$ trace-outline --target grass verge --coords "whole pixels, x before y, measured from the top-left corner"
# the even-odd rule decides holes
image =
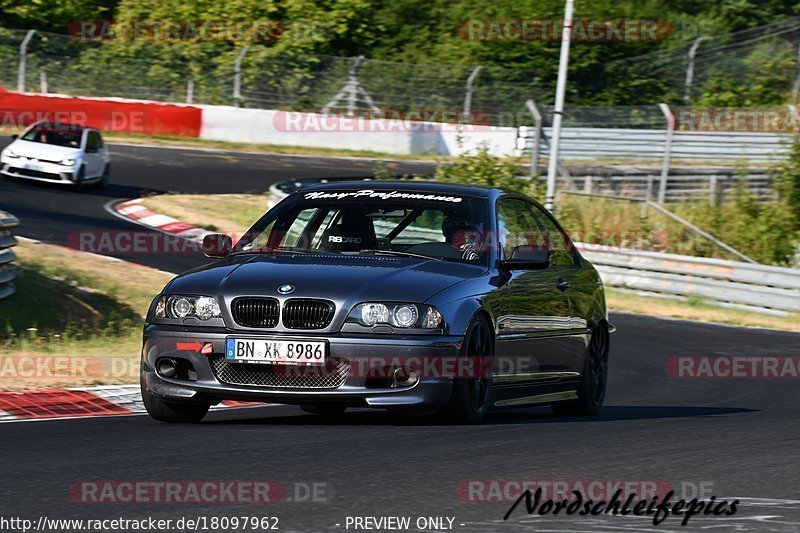
[[[634,313],[657,317],[664,317],[711,323],[717,323],[741,326],[757,327],[788,331],[800,331],[800,315],[796,314],[786,317],[781,317],[762,314],[749,311],[722,307],[706,301],[695,299],[684,301],[643,295],[609,287],[606,290],[607,305],[610,311],[616,311]]]
[[[58,246],[22,242],[14,249],[18,257],[17,290],[13,296],[0,302],[0,390],[55,388],[136,382],[143,318],[151,299],[172,276],[156,270],[127,263],[102,259]]]
[[[142,205],[155,212],[170,216],[191,225],[213,231],[239,236],[265,213],[271,206],[270,196],[266,194],[262,195],[245,194],[192,195],[190,194],[166,194],[146,197]]]

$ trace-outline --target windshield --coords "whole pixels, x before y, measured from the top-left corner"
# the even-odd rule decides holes
[[[22,140],[27,141],[73,148],[80,148],[82,135],[82,132],[78,130],[65,129],[42,126],[37,126],[26,133],[22,136]]]
[[[373,255],[391,254],[484,265],[488,264],[488,255],[480,237],[486,234],[487,206],[484,199],[438,193],[383,190],[378,191],[366,190],[337,190],[300,193],[301,199],[285,208],[270,212],[255,224],[236,245],[233,253],[269,253],[285,251]]]

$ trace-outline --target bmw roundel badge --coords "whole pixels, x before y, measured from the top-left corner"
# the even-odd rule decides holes
[[[283,284],[285,285],[281,285],[278,289],[279,294],[288,294],[294,291],[295,287],[293,285],[287,284]]]

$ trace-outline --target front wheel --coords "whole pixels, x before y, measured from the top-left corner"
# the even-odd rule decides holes
[[[461,357],[467,357],[471,360],[469,376],[455,375],[450,401],[438,414],[446,423],[461,424],[477,424],[481,423],[490,406],[490,393],[492,381],[492,366],[494,351],[494,339],[491,326],[485,318],[480,317],[473,320],[467,329],[461,352]]]
[[[85,178],[86,168],[84,164],[80,169],[76,177],[73,187],[76,191],[82,191],[85,187]]]
[[[165,402],[146,390],[142,389],[142,396],[145,409],[152,418],[160,422],[175,423],[197,423],[201,421],[208,412],[210,405],[206,403],[190,402],[179,403],[169,402]]]
[[[567,402],[552,404],[551,408],[556,415],[563,416],[595,416],[599,414],[602,408],[606,392],[608,377],[609,334],[607,325],[601,323],[596,329],[591,338],[584,364],[580,384],[578,390],[578,399]]]

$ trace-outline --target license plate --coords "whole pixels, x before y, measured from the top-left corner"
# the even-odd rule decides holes
[[[316,365],[321,365],[325,363],[326,355],[326,343],[322,341],[260,339],[245,339],[227,338],[226,343],[226,360],[233,362],[264,363],[271,363],[301,365],[311,364]]]

